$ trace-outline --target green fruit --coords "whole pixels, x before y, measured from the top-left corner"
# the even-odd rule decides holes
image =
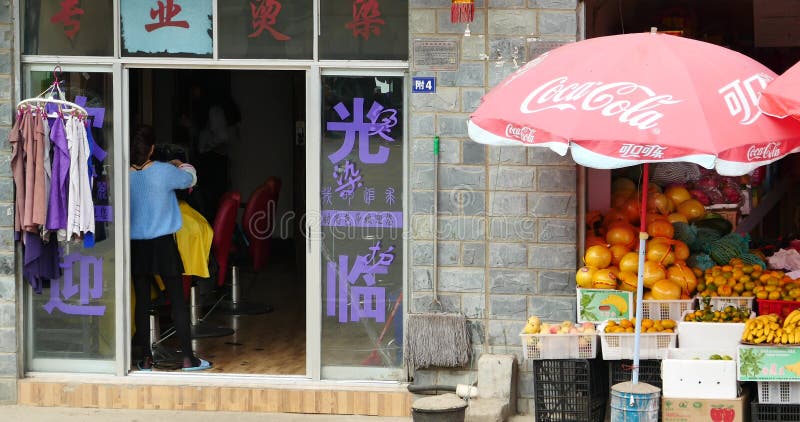
[[[710,360],[723,360],[722,356],[721,356],[718,354],[714,354],[709,357]]]

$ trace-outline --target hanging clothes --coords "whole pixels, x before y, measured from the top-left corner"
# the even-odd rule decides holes
[[[57,240],[49,238],[44,242],[37,233],[24,232],[23,273],[23,277],[29,282],[35,293],[40,294],[46,281],[61,278],[60,259]],[[49,236],[53,236],[52,231]]]
[[[11,166],[15,189],[14,229],[17,234],[21,231],[23,219],[25,198],[25,177],[24,164],[25,160],[24,153],[24,138],[21,131],[29,125],[31,117],[29,113],[22,113],[14,123],[9,134],[9,142],[12,148]]]
[[[52,174],[51,154],[50,125],[46,117],[47,116],[42,116],[42,126],[44,130],[44,138],[45,142],[44,155],[44,165],[45,177],[44,181],[45,185],[45,210],[49,209],[50,195],[50,189]],[[49,241],[51,231],[46,228],[46,224],[42,224],[41,236],[43,241]]]
[[[52,162],[52,168],[50,192],[47,214],[47,219],[46,228],[50,230],[58,230],[58,241],[66,240],[67,214],[67,199],[70,168],[70,154],[64,124],[64,120],[60,118],[52,119],[50,137],[53,149]]]
[[[184,201],[179,201],[179,206],[182,217],[182,226],[176,233],[176,239],[179,252],[181,256],[184,267],[184,275],[189,275],[204,278],[209,278],[209,259],[211,247],[213,239],[213,230],[211,226],[203,216]]]
[[[28,124],[24,133],[25,139],[25,199],[23,221],[22,226],[23,230],[38,233],[39,229],[45,222],[46,204],[45,197],[46,193],[45,187],[44,153],[45,145],[44,132],[41,118],[28,112]]]
[[[73,236],[80,237],[87,233],[94,233],[94,207],[92,199],[92,192],[89,180],[89,146],[86,134],[86,129],[82,120],[74,116],[65,117],[66,123],[66,134],[70,158],[68,193],[66,239],[71,240]]]

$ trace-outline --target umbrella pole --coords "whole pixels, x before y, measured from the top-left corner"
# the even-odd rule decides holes
[[[644,162],[643,166],[642,199],[640,213],[640,222],[638,267],[637,286],[634,347],[633,360],[632,383],[637,384],[639,380],[640,346],[643,305],[643,281],[644,267],[646,252],[646,243],[648,236],[646,229],[647,198],[649,183],[649,164]]]

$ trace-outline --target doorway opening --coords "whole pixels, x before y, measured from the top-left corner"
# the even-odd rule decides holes
[[[208,278],[193,273],[182,250],[185,270],[195,275],[184,279],[187,302],[194,296],[192,346],[197,355],[213,362],[212,373],[306,376],[306,267],[305,236],[300,223],[306,211],[305,71],[256,71],[165,69],[130,69],[130,126],[132,130],[140,125],[152,125],[156,137],[155,159],[165,161],[177,158],[196,167],[198,183],[193,189],[178,192],[179,199],[199,214],[193,221],[213,231],[231,213],[222,211],[232,193],[240,193],[240,205],[234,213],[235,225],[229,244],[202,246],[212,249],[207,258]],[[152,319],[161,328],[154,338],[162,359],[156,356],[155,369],[166,371],[180,369],[170,359],[177,351],[179,341],[169,334],[171,323],[168,298],[154,287],[157,306]],[[226,266],[220,259],[222,254],[229,258]],[[187,214],[182,210],[186,228]]]

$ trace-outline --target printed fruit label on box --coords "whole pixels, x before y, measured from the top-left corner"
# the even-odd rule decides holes
[[[800,381],[800,346],[754,346],[740,345],[738,349],[738,362],[737,379],[741,381]]]
[[[630,319],[632,315],[632,296],[631,292],[617,290],[603,289],[583,289],[579,288],[577,291],[577,298],[578,322],[602,322],[608,320]]]

